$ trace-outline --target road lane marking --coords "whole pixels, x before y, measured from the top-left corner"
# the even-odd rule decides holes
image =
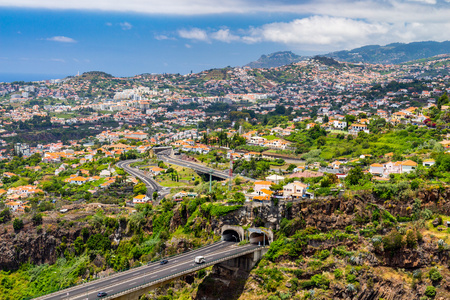
[[[183,269],[186,267],[192,267],[197,265],[193,264],[190,257],[195,257],[195,253],[204,253],[205,249],[210,249],[208,253],[211,253],[212,249],[215,248],[213,252],[209,257],[215,259],[219,255],[227,254],[234,251],[239,250],[239,252],[252,249],[249,247],[242,247],[230,249],[229,247],[233,245],[223,247],[226,242],[222,241],[185,253],[181,254],[176,260],[183,259],[184,261],[177,264],[179,265],[169,268],[170,270],[176,268],[174,271],[177,272],[180,268]],[[134,273],[124,274],[118,278],[113,279],[108,282],[107,280],[103,283],[97,281],[92,284],[104,284],[104,288],[110,288],[133,281],[135,281],[129,285],[135,284],[136,277],[142,278],[149,275],[142,276],[140,271],[138,274]],[[151,267],[157,267],[156,274],[152,275],[150,278],[161,276],[161,272],[167,271],[169,269],[161,268],[157,268],[160,266],[155,264]],[[79,293],[79,295],[85,291],[72,291],[72,295],[75,297],[71,299],[78,299],[84,296],[77,296],[73,295]],[[123,281],[116,284],[112,284],[113,282],[117,282],[120,278]],[[95,285],[91,285],[93,286],[87,287],[92,289],[97,288]],[[132,279],[126,280],[126,277],[132,277]]]

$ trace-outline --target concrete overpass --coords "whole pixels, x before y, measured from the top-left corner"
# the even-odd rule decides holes
[[[214,170],[214,169],[207,167],[201,164],[196,163],[182,160],[171,154],[169,154],[170,150],[165,152],[164,151],[157,155],[158,159],[162,160],[165,162],[177,165],[179,166],[191,168],[197,172],[205,174],[209,174],[212,169],[213,171],[213,176],[214,176],[223,180],[229,179],[229,172],[227,171]],[[241,177],[246,180],[251,181],[255,181],[255,179],[248,177],[239,175]],[[232,176],[234,179],[238,174],[233,173]]]
[[[212,176],[223,180],[229,179],[229,172],[227,172],[216,170],[213,169],[200,164],[183,160],[176,158],[172,156],[161,154],[162,155],[158,155],[158,159],[160,159],[165,162],[176,165],[190,168],[197,172],[205,174],[210,174],[211,170],[213,171]],[[234,173],[233,176],[234,178]]]
[[[167,258],[169,262],[163,265],[158,262],[154,262],[147,265],[122,272],[103,278],[62,290],[51,294],[36,298],[36,300],[95,300],[98,292],[103,291],[109,294],[104,299],[134,300],[147,293],[151,290],[183,276],[200,270],[216,264],[223,264],[227,266],[240,268],[246,270],[251,270],[266,252],[269,249],[260,243],[251,243],[240,246],[234,241],[227,241],[227,235],[232,235],[246,238],[244,229],[239,226],[231,226],[227,225],[222,228],[222,241],[211,244],[192,251]],[[206,261],[204,264],[196,264],[193,259],[197,256],[204,256]]]

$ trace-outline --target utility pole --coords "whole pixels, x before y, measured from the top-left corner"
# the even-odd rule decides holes
[[[231,152],[230,157],[230,162],[229,177],[229,191],[231,191],[231,183],[232,179],[233,163],[233,156]]]

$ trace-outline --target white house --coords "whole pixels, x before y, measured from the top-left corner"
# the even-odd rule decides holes
[[[271,185],[275,183],[271,181],[256,181],[254,184],[254,191],[257,192],[261,191],[263,189],[270,190]]]
[[[423,161],[423,166],[428,167],[430,167],[434,165],[435,164],[435,160],[433,159],[428,159]]]
[[[370,164],[370,169],[369,171],[372,175],[376,174],[383,175],[384,171],[384,168],[382,164],[374,163],[371,166]]]
[[[133,203],[136,204],[141,203],[145,203],[150,202],[151,198],[146,195],[138,195],[133,198]]]
[[[333,120],[333,127],[337,129],[344,130],[347,126],[347,122],[343,121],[335,120]]]
[[[286,197],[296,194],[300,196],[304,195],[306,191],[307,187],[307,185],[298,181],[294,181],[294,182],[288,184],[283,187],[283,196]]]
[[[274,175],[267,176],[265,179],[267,180],[265,181],[275,182],[273,183],[277,184],[281,182],[285,179],[285,177],[274,174]]]
[[[369,131],[367,127],[367,125],[363,124],[359,124],[353,123],[349,128],[349,133],[355,135],[356,135],[361,131],[365,131],[363,132],[369,133]]]

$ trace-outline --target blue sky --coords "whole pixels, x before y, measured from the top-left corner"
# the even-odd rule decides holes
[[[143,73],[185,73],[220,67],[242,65],[257,59],[260,55],[288,49],[302,56],[353,48],[369,44],[387,44],[393,42],[408,42],[429,40],[442,41],[449,39],[450,25],[450,0],[348,0],[320,1],[178,0],[110,0],[106,1],[90,0],[0,0],[0,82],[12,74],[39,74],[39,76],[74,75],[78,72],[97,70],[108,72],[116,76],[130,76]]]

